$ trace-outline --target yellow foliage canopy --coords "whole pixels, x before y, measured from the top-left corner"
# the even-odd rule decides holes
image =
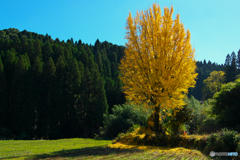
[[[209,96],[206,98],[212,97],[214,93],[219,92],[221,88],[222,84],[224,84],[225,78],[224,74],[226,74],[222,71],[215,71],[211,72],[209,77],[203,81],[204,85],[203,91],[206,96]]]
[[[161,16],[161,10],[159,5],[153,4],[153,7],[146,11],[137,12],[137,16],[133,19],[130,12],[127,20],[127,24],[126,28],[127,32],[125,38],[129,41],[126,43],[125,56],[121,60],[119,68],[120,70],[120,78],[124,85],[124,91],[128,98],[138,104],[142,103],[147,106],[150,104],[153,107],[161,105],[170,108],[174,108],[177,106],[185,105],[184,99],[189,87],[194,87],[196,81],[197,73],[195,73],[196,67],[196,63],[194,56],[195,51],[190,44],[190,33],[188,29],[185,33],[183,24],[180,22],[179,13],[174,21],[172,18],[173,8],[172,6],[170,10],[165,7],[163,16]]]

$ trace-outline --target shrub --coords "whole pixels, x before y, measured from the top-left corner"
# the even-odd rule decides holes
[[[209,116],[204,120],[203,121],[199,128],[198,133],[201,134],[205,133],[210,134],[221,130],[221,128],[225,127],[218,121],[219,120],[215,118],[217,117],[209,117]]]
[[[222,129],[219,140],[220,140],[221,143],[224,149],[223,151],[228,152],[235,151],[237,147],[237,139],[234,137],[238,134],[237,133],[236,131],[229,131],[229,130],[225,128],[223,129]]]
[[[240,153],[240,138],[238,137],[237,136],[238,141],[237,139],[237,145],[236,152]]]
[[[194,143],[196,139],[197,138],[191,137],[189,138],[188,139],[188,145],[189,147],[193,147]]]
[[[220,147],[219,143],[218,145],[219,141],[218,143],[219,136],[215,133],[214,133],[210,135],[207,140],[207,145],[205,149],[207,152],[212,151],[218,152],[222,150]]]
[[[207,139],[203,138],[202,137],[199,141],[198,147],[200,150],[204,150],[204,149],[207,145]],[[208,153],[209,155],[209,152]]]
[[[193,116],[192,120],[186,124],[190,126],[189,130],[189,134],[194,134],[199,133],[202,126],[202,123],[204,119],[206,119],[209,114],[211,107],[210,102],[213,100],[209,99],[203,102],[205,103],[200,104],[200,102],[192,96],[187,100],[188,105],[187,103],[188,108],[190,108]]]
[[[113,114],[108,115],[104,114],[104,120],[103,122],[104,126],[101,131],[102,135],[103,136],[108,137],[114,139],[120,132],[126,133],[127,131],[132,132],[128,130],[135,125],[146,126],[147,122],[148,114],[150,112],[142,110],[143,106],[139,106],[132,104],[129,102],[126,103],[121,105],[114,105],[113,109],[112,107]]]
[[[172,110],[172,114],[173,116],[175,111],[176,113],[176,115],[171,117],[168,125],[167,125],[170,129],[171,130],[171,134],[175,135],[179,135],[181,134],[181,130],[187,130],[189,127],[189,125],[185,125],[193,119],[192,109],[187,105],[184,105],[182,109],[178,109]]]
[[[207,145],[205,149],[205,151],[206,153],[211,151],[213,150],[217,152],[233,152],[238,150],[238,143],[240,139],[237,135],[238,133],[235,131],[231,131],[225,128],[223,128],[220,132],[216,134],[216,133],[211,134],[207,141],[208,144]]]
[[[236,127],[240,122],[239,117],[238,119],[240,112],[240,108],[239,110],[240,103],[239,99],[240,95],[240,79],[238,79],[234,82],[231,82],[224,85],[222,85],[221,89],[219,92],[215,93],[213,97],[214,101],[212,103],[213,107],[212,110],[212,114],[217,115],[218,119],[220,119],[225,122],[226,127]]]

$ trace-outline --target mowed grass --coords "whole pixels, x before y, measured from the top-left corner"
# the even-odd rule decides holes
[[[111,140],[96,140],[84,138],[76,138],[75,139],[71,139],[49,140],[8,140],[0,141],[0,159],[37,159],[41,158],[58,156],[63,155],[75,153],[80,151],[84,151],[86,149],[93,149],[96,147],[103,146],[109,144],[113,143],[112,142]]]
[[[74,139],[46,140],[20,140],[0,141],[0,159],[48,159],[54,159],[58,160],[67,159],[127,159],[125,160],[132,159],[177,159],[181,160],[188,159],[210,159],[204,155],[200,152],[196,150],[191,150],[180,147],[176,148],[146,146],[128,145],[119,143],[113,144],[111,140],[98,140],[82,138],[76,138]]]

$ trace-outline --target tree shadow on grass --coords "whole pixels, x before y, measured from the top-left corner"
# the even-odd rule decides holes
[[[111,148],[104,145],[105,146],[91,147],[84,148],[78,149],[74,149],[64,150],[48,153],[36,155],[28,156],[30,155],[23,156],[25,155],[12,157],[6,157],[9,159],[14,158],[27,157],[26,160],[31,160],[48,159],[75,158],[81,159],[82,158],[84,159],[96,157],[109,158],[113,158],[117,156],[121,158],[121,157],[125,157],[130,156],[134,154],[142,153],[146,150],[144,149],[137,149],[137,147],[141,147],[141,145],[131,145],[135,148],[124,149],[116,148]],[[162,153],[161,155],[166,154],[167,154],[171,155],[175,153],[167,153],[167,151],[176,148],[174,147],[154,146],[143,146],[146,147],[148,149],[152,149],[152,147],[156,147],[164,151]],[[184,147],[176,147],[179,148],[183,148],[184,150]],[[215,157],[214,159],[219,159]],[[156,156],[160,156],[160,154],[158,153],[159,155]]]
[[[90,147],[78,149],[74,149],[58,151],[45,154],[34,155],[32,156],[27,156],[29,157],[25,159],[28,160],[35,160],[49,158],[73,158],[75,157],[82,158],[90,156],[104,156],[120,154],[125,154],[138,153],[142,153],[145,151],[138,149],[127,149],[111,148],[104,146],[100,146],[96,147]],[[12,158],[14,157],[10,157],[8,158]]]

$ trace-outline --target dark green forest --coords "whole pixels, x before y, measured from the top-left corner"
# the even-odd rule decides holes
[[[67,42],[61,41],[57,38],[54,41],[49,34],[43,35],[32,32],[25,31],[20,32],[18,29],[12,28],[0,30],[0,129],[11,132],[13,139],[20,135],[26,135],[31,139],[52,139],[82,137],[94,137],[94,135],[99,133],[99,129],[103,124],[103,114],[112,114],[113,105],[124,104],[126,101],[122,88],[122,84],[118,77],[119,73],[118,66],[124,54],[124,46],[115,45],[106,41],[101,42],[97,39],[94,45],[85,44],[80,40],[74,42],[72,38],[67,40]],[[223,71],[227,74],[226,82],[234,81],[239,73],[239,68],[240,50],[237,56],[234,52],[230,55],[227,55],[225,64],[219,64],[209,61],[197,61],[197,68],[198,77],[195,88],[190,88],[188,96],[193,96],[199,100],[205,100],[204,96],[202,92],[203,82],[210,74],[214,70]]]

